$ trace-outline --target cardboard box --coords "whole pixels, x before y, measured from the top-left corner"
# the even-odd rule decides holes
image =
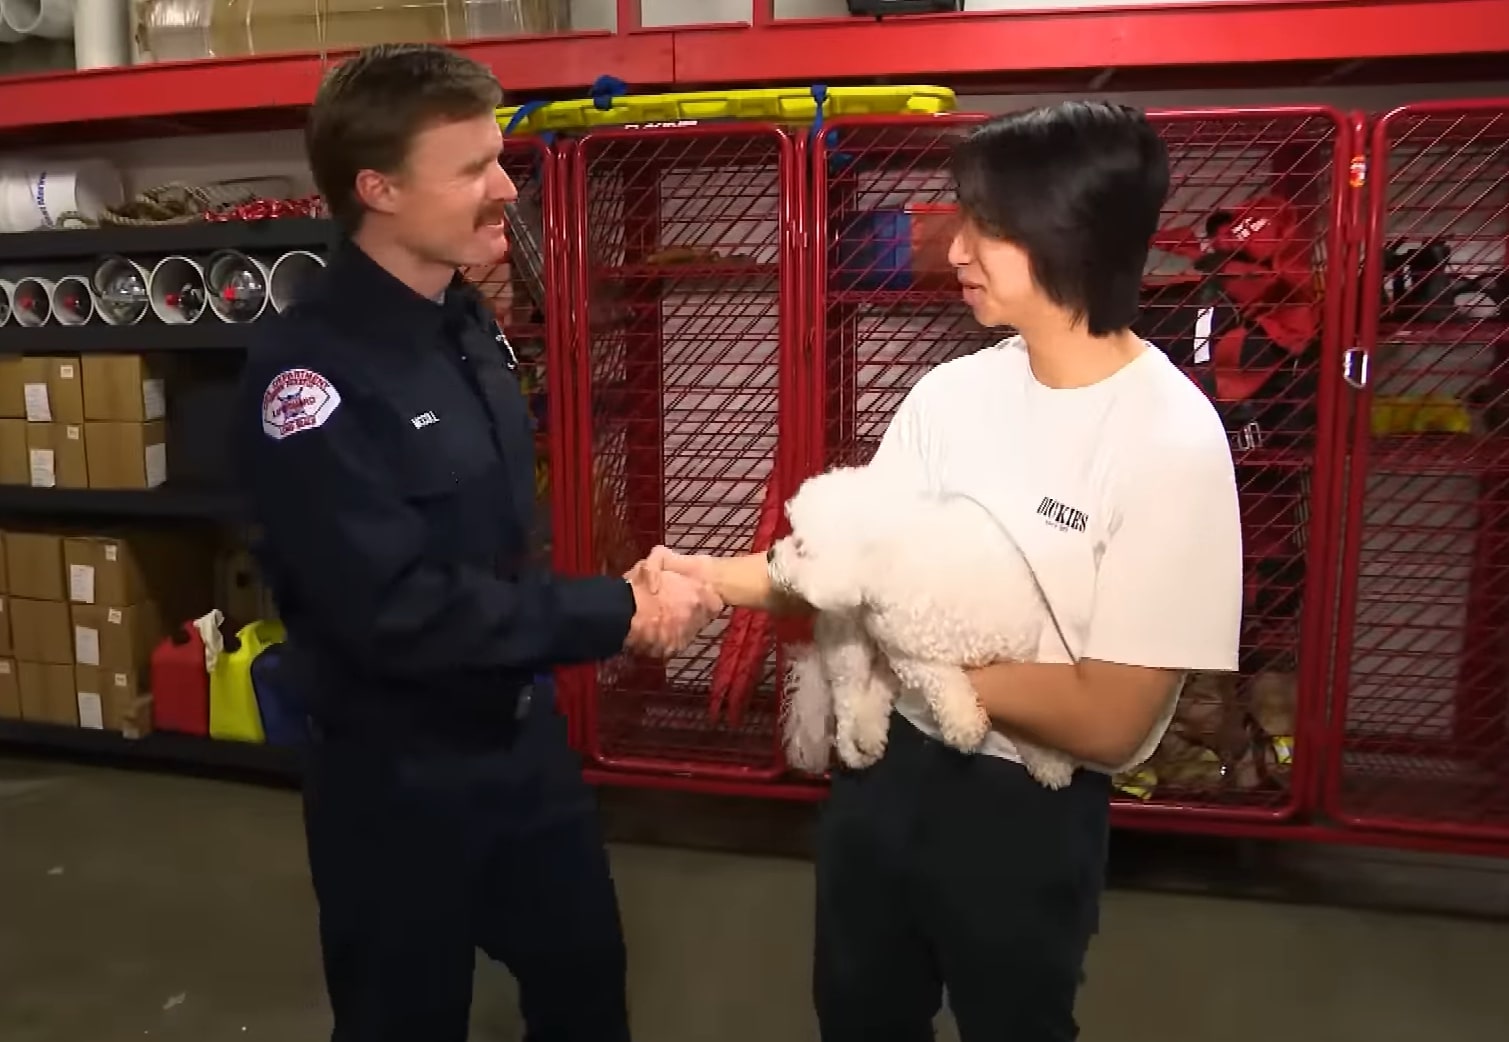
[[[16,355],[0,356],[0,418],[9,419],[24,419],[26,414],[24,393],[25,369],[22,356]]]
[[[8,657],[13,654],[13,650],[10,615],[8,608],[8,598],[0,594],[0,656]]]
[[[133,604],[151,597],[136,545],[128,538],[101,536],[67,537],[63,543],[64,566],[68,577],[68,600],[77,604]]]
[[[14,597],[62,602],[68,598],[63,563],[63,540],[61,536],[43,533],[10,531],[4,534],[7,575],[7,591]]]
[[[72,663],[135,672],[147,666],[153,649],[163,635],[160,614],[155,605],[149,602],[131,606],[73,605],[70,612],[72,624]]]
[[[68,605],[59,601],[39,601],[12,597],[8,603],[12,632],[12,643],[16,658],[35,663],[62,664],[74,664],[74,638]]]
[[[27,424],[25,419],[0,419],[0,485],[25,486],[30,484],[30,467],[26,439]]]
[[[214,607],[214,538],[179,529],[165,529],[141,527],[106,533],[72,536],[64,539],[63,552],[69,602],[79,604],[128,605],[153,602],[165,617],[180,620],[199,616]]]
[[[48,359],[40,356],[25,356],[20,361],[20,373],[23,399],[22,418],[35,422],[49,422],[52,417],[50,390],[48,386]]]
[[[53,422],[79,424],[84,422],[82,383],[80,372],[80,359],[76,357],[25,357],[22,361],[24,416],[30,422]]]
[[[27,422],[26,429],[30,483],[32,487],[45,488],[82,489],[89,487],[83,425],[79,423],[43,423]]]
[[[9,658],[0,658],[0,719],[20,719],[22,714],[19,685],[14,661]]]
[[[26,721],[71,726],[78,726],[78,717],[74,670],[73,666],[20,661],[16,664],[22,719]]]
[[[165,366],[161,362],[142,355],[119,355],[99,354],[83,356],[82,360],[84,420],[89,421],[121,421],[141,423],[166,418]]]
[[[79,726],[122,733],[129,738],[137,738],[152,732],[152,698],[141,692],[135,673],[87,666],[76,666],[74,671],[76,699]]]
[[[143,423],[123,422],[92,422],[85,424],[85,439],[90,487],[98,489],[151,489],[163,484],[167,475],[166,428],[162,420]]]

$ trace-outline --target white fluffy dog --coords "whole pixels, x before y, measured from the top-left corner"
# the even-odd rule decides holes
[[[793,533],[775,545],[775,566],[795,591],[817,611],[813,646],[799,652],[792,666],[792,688],[783,726],[788,761],[799,770],[824,771],[834,745],[845,764],[860,768],[876,762],[884,751],[893,703],[902,688],[916,690],[926,698],[945,742],[965,752],[977,751],[990,726],[964,670],[1002,661],[1026,661],[1035,658],[1041,631],[1051,618],[1027,561],[1009,535],[974,500],[897,492],[895,484],[868,468],[839,468],[807,480],[786,507]],[[1063,755],[1017,742],[1024,764],[1040,783],[1057,789],[1069,783],[1075,766]]]

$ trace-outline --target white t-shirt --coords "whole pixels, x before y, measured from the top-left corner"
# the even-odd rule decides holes
[[[1243,592],[1243,566],[1238,496],[1230,447],[1222,422],[1204,394],[1158,350],[1151,346],[1113,375],[1091,386],[1052,389],[1036,381],[1021,337],[933,368],[909,393],[888,428],[871,465],[898,469],[898,479],[938,494],[965,493],[980,501],[1009,532],[1027,557],[1057,624],[1045,626],[1038,661],[1068,663],[1083,657],[1122,664],[1189,671],[1231,671],[1237,668]],[[898,710],[927,734],[938,732],[923,698],[909,691],[899,701]],[[1167,727],[1177,698],[1172,699],[1132,763],[1092,767],[1125,771],[1153,754]],[[1015,760],[1020,759],[1009,738],[992,731],[982,752]]]

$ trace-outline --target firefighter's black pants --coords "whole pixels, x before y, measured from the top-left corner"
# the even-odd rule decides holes
[[[627,1042],[626,958],[615,894],[591,793],[582,780],[578,758],[567,745],[564,720],[548,705],[535,707],[508,747],[488,749],[393,748],[355,737],[317,733],[310,747],[305,789],[305,818],[311,870],[318,902],[325,973],[335,1021],[333,1042],[464,1042],[467,1036],[476,948],[507,966],[518,981],[529,1042]]]

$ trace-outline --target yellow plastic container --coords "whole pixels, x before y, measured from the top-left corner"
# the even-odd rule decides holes
[[[787,123],[810,123],[817,117],[817,103],[810,87],[774,88],[614,96],[608,109],[600,109],[591,98],[551,102],[526,114],[512,130],[512,134],[537,134],[546,132],[579,131],[598,126],[696,121],[742,120]],[[876,86],[828,87],[823,108],[823,118],[858,115],[939,114],[955,110],[956,94],[946,87],[926,85]],[[520,106],[497,109],[498,122],[506,128]]]
[[[1471,414],[1464,404],[1451,395],[1430,393],[1416,396],[1378,396],[1373,401],[1370,414],[1371,433],[1376,437],[1406,434],[1444,433],[1449,434],[1470,434],[1472,430]]]
[[[257,743],[265,743],[265,736],[251,675],[251,664],[267,647],[285,641],[285,631],[280,622],[260,620],[243,626],[237,634],[237,648],[221,653],[210,676],[210,735],[213,739]]]

